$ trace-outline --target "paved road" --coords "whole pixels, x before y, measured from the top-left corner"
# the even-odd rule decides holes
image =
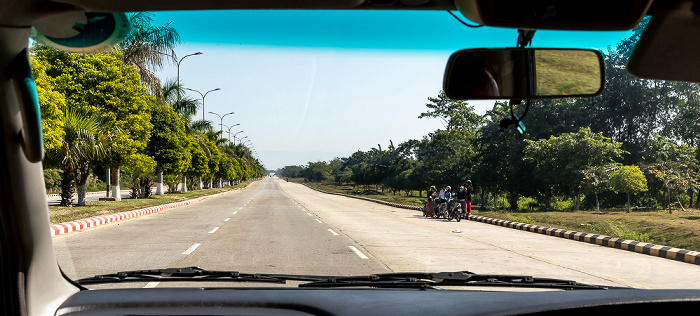
[[[100,197],[105,197],[105,191],[98,192],[89,192],[86,195],[86,201],[98,201]],[[61,196],[48,196],[46,197],[48,205],[55,206],[60,204]],[[122,190],[120,191],[122,199],[130,197],[130,190]],[[74,203],[77,203],[77,194],[74,194]]]
[[[267,178],[244,190],[188,206],[89,229],[53,238],[59,263],[69,277],[81,277],[124,270],[195,266],[219,270],[235,270],[243,272],[353,275],[396,271],[440,271],[467,270],[479,273],[504,273],[565,278],[587,283],[630,286],[642,288],[700,288],[700,266],[579,242],[470,221],[454,222],[422,218],[419,212],[386,206],[361,200],[320,193],[298,184],[288,183],[276,178]],[[157,283],[129,285],[130,286],[163,286]]]

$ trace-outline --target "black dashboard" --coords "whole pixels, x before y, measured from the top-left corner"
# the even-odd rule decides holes
[[[627,314],[636,313],[647,314],[656,311],[665,313],[697,310],[700,305],[700,290],[604,290],[525,292],[498,292],[438,290],[334,289],[300,289],[240,288],[234,289],[178,288],[145,289],[86,290],[75,294],[62,304],[55,315],[272,315],[472,315],[575,314]]]

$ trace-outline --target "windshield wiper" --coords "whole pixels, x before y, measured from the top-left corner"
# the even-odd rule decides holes
[[[601,290],[615,288],[607,286],[583,284],[575,281],[549,278],[535,278],[531,276],[509,275],[485,275],[477,274],[467,271],[430,273],[395,273],[373,274],[366,276],[329,276],[274,274],[259,274],[241,273],[237,271],[212,271],[197,267],[188,267],[184,268],[174,268],[147,270],[124,271],[111,274],[103,274],[77,280],[80,285],[91,284],[125,282],[189,282],[193,281],[226,282],[255,282],[284,284],[288,281],[303,281],[298,287],[356,287],[401,288],[438,289],[448,286],[473,286],[545,288],[571,290]]]
[[[323,280],[300,284],[299,287],[343,287],[366,286],[381,288],[425,288],[440,289],[446,286],[477,286],[500,287],[513,287],[546,288],[568,290],[604,290],[618,287],[584,284],[569,280],[546,278],[535,278],[531,276],[509,275],[481,275],[466,271],[458,272],[420,273],[397,273],[375,274],[367,276],[334,277]]]
[[[256,282],[285,284],[287,280],[298,279],[302,281],[316,281],[318,278],[311,279],[300,276],[293,278],[295,276],[241,273],[237,271],[218,271],[208,270],[198,267],[188,267],[184,268],[175,268],[144,270],[125,271],[109,274],[103,274],[77,280],[78,285],[123,282],[178,282],[201,281],[236,282]]]

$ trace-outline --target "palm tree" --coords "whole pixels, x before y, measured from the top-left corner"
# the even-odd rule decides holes
[[[150,89],[152,94],[162,100],[163,96],[159,79],[156,76],[151,69],[161,69],[164,61],[170,60],[175,61],[176,55],[173,48],[182,41],[176,29],[169,24],[163,25],[153,25],[153,13],[149,12],[136,12],[128,15],[132,25],[132,29],[126,37],[116,48],[122,55],[123,62],[136,68],[142,81]]]
[[[61,167],[62,171],[61,190],[61,206],[71,206],[73,194],[72,183],[74,179],[78,188],[78,206],[85,205],[85,186],[93,163],[107,155],[109,151],[117,147],[114,141],[114,133],[110,133],[102,124],[99,118],[92,116],[87,116],[74,110],[64,109],[63,127],[64,136],[61,142],[61,146],[47,151],[47,157]]]
[[[182,85],[178,84],[176,80],[167,80],[162,87],[163,99],[164,103],[169,104],[173,109],[177,113],[181,116],[186,116],[190,117],[196,113],[200,105],[199,100],[188,96],[184,96],[182,91],[184,90]]]

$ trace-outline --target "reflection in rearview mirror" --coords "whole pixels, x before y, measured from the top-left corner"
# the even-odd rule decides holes
[[[532,49],[514,48],[512,49],[474,49],[458,51],[451,56],[448,62],[443,85],[446,95],[453,99],[528,99],[594,96],[602,92],[604,81],[603,60],[601,52],[593,50],[565,49]]]

